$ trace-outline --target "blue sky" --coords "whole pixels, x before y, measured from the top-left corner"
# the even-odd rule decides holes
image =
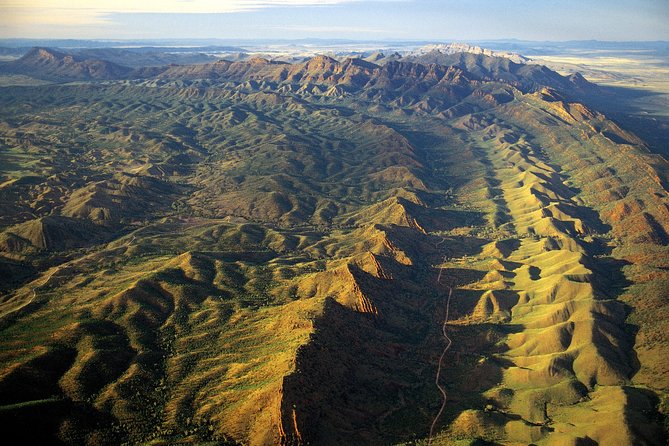
[[[263,39],[334,38],[360,40],[474,40],[497,39],[556,40],[669,40],[669,0],[0,0],[0,37],[117,39],[122,38],[190,38]]]

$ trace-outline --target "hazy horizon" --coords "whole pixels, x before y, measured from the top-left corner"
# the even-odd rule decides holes
[[[530,1],[460,0],[236,0],[145,1],[138,5],[127,0],[86,2],[79,0],[66,2],[58,0],[8,0],[0,4],[0,38],[115,40],[174,39],[216,39],[267,40],[340,39],[358,41],[467,41],[500,40],[557,41],[589,40],[612,41],[669,41],[669,5],[664,0],[643,0],[636,2],[593,0],[585,2],[562,0],[539,4]]]
[[[362,39],[328,38],[309,36],[297,38],[220,38],[214,37],[208,38],[204,37],[180,38],[176,37],[156,38],[118,38],[114,37],[102,38],[83,38],[73,37],[69,38],[47,37],[0,37],[0,42],[4,44],[11,42],[90,42],[109,43],[168,44],[187,43],[195,46],[210,45],[222,45],[250,43],[262,44],[279,43],[316,43],[342,45],[351,44],[405,44],[409,45],[459,43],[475,45],[480,45],[488,43],[507,43],[530,44],[534,43],[545,44],[580,44],[589,43],[612,44],[658,44],[669,43],[669,39],[647,40],[621,40],[587,39],[559,40],[520,39],[499,37],[494,39],[465,39],[457,38],[411,39]]]

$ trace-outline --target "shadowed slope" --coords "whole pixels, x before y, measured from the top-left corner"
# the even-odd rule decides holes
[[[39,437],[75,444],[116,444],[123,442],[286,444],[386,444],[424,440],[442,401],[433,384],[444,340],[440,332],[448,283],[453,289],[448,335],[454,342],[443,363],[442,384],[449,396],[434,443],[573,444],[662,444],[655,395],[666,395],[663,377],[664,327],[664,295],[667,219],[666,163],[646,153],[641,142],[589,108],[565,100],[561,92],[537,87],[544,80],[509,64],[476,57],[460,68],[391,61],[382,67],[368,62],[320,57],[294,65],[255,60],[145,70],[141,80],[11,89],[0,94],[1,166],[0,199],[4,264],[11,272],[27,266],[0,295],[0,417],[9,421],[47,413]]]

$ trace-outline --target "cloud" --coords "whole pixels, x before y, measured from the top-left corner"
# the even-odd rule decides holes
[[[124,27],[128,24],[124,16],[131,14],[196,15],[215,14],[230,14],[257,11],[270,8],[315,7],[343,5],[349,4],[410,2],[414,0],[0,0],[0,37],[28,37],[49,38],[62,37],[93,38],[108,37],[112,32],[115,36],[147,34],[137,28],[130,31]],[[324,29],[314,28],[301,30],[314,33],[340,32],[353,32],[378,33],[381,31],[372,29],[335,28]]]
[[[0,6],[0,11],[22,10],[43,14],[53,11],[60,13],[73,12],[77,14],[99,15],[121,13],[183,13],[187,14],[210,13],[231,13],[249,11],[271,7],[290,6],[324,6],[355,2],[361,0],[144,0],[140,1],[132,0],[3,0]]]
[[[115,14],[140,13],[184,14],[218,14],[248,12],[272,7],[327,6],[364,1],[379,1],[377,0],[144,0],[140,1],[134,0],[1,0],[0,5],[0,26],[18,31],[22,29],[39,26],[51,27],[90,26],[109,25],[113,23],[111,17]]]
[[[58,8],[41,10],[36,8],[6,8],[0,5],[0,24],[14,28],[20,28],[26,26],[36,25],[61,26],[74,26],[103,25],[111,22],[105,15],[88,10],[64,9]]]

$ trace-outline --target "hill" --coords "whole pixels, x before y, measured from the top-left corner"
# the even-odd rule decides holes
[[[576,97],[581,97],[596,90],[596,85],[590,83],[578,74],[567,77],[561,75],[542,65],[519,63],[505,57],[467,52],[455,53],[443,52],[437,49],[428,52],[404,57],[406,61],[423,64],[435,64],[458,67],[472,73],[476,78],[484,80],[501,81],[512,84],[523,90],[534,90],[547,86]]]
[[[0,73],[24,74],[43,79],[54,80],[91,80],[116,79],[126,77],[132,69],[105,60],[89,59],[64,53],[53,49],[35,47],[17,60],[3,63],[0,67]]]
[[[0,89],[0,419],[8,434],[30,443],[103,444],[423,444],[664,444],[669,380],[668,304],[669,163],[646,150],[645,142],[575,98],[595,86],[551,72],[483,55],[440,53],[440,61],[394,60],[382,65],[356,58],[339,61],[322,55],[294,65],[258,59],[140,69],[115,80]],[[75,73],[88,62],[38,49],[23,62],[44,60],[44,75]],[[435,386],[437,368],[446,400]]]
[[[379,82],[379,78],[388,78],[397,68],[397,63],[401,61],[423,66],[437,65],[462,69],[469,80],[494,81],[506,83],[525,91],[549,87],[568,95],[592,94],[598,88],[577,74],[565,77],[543,66],[520,63],[484,52],[454,52],[465,48],[451,45],[446,49],[439,47],[403,57],[377,55],[376,60],[368,59],[348,58],[340,62],[327,56],[316,56],[302,63],[290,64],[258,58],[233,62],[222,60],[206,63],[207,59],[194,55],[197,65],[158,66],[167,60],[161,53],[155,54],[149,52],[112,49],[81,50],[73,55],[46,48],[34,48],[18,60],[0,65],[0,71],[7,73],[26,74],[42,79],[55,80],[87,80],[155,78],[198,79],[209,79],[240,82],[249,80],[296,85],[306,88],[314,84],[362,90],[373,86]],[[103,59],[125,60],[139,68],[133,69]],[[409,77],[402,80],[412,82],[415,78]],[[431,76],[443,75],[438,72]]]
[[[529,59],[519,54],[506,51],[495,51],[477,46],[461,43],[451,43],[447,44],[433,44],[422,47],[414,52],[417,54],[422,54],[435,52],[439,52],[445,54],[468,53],[475,54],[480,54],[488,56],[499,57],[505,58],[517,64],[523,64],[529,62]]]

